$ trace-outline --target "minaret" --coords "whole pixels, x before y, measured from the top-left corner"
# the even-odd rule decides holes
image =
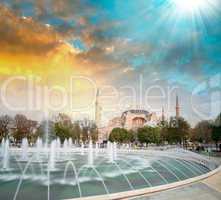
[[[180,114],[180,109],[179,102],[178,95],[176,95],[176,118],[179,118]]]
[[[162,122],[166,121],[165,120],[164,107],[162,107]]]
[[[95,105],[95,122],[97,127],[101,126],[100,125],[101,115],[101,108],[99,104],[99,88],[97,91]]]

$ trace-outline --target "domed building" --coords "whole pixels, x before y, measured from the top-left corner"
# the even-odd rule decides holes
[[[129,110],[124,112],[121,117],[121,118],[123,121],[123,127],[128,130],[136,130],[136,129],[144,127],[146,125],[154,125],[156,126],[159,121],[158,117],[157,117],[156,113],[151,113],[145,110],[139,109],[132,109],[134,110]]]
[[[105,127],[99,128],[99,141],[103,141],[108,139],[109,135],[114,128],[124,128],[128,130],[136,130],[145,126],[146,125],[152,126],[156,126],[159,121],[158,117],[157,117],[156,113],[152,113],[142,109],[132,109],[130,110],[124,111],[120,117],[116,117],[112,119],[107,123],[109,124]]]
[[[124,128],[128,130],[136,130],[145,126],[149,126],[154,127],[161,121],[165,121],[164,108],[162,108],[162,116],[158,117],[155,112],[149,112],[143,109],[131,109],[126,111],[121,114],[121,116],[117,117],[114,118],[109,121],[107,126],[98,128],[98,133],[99,131],[98,138],[99,142],[102,142],[108,139],[111,132],[114,128]],[[179,118],[180,114],[180,109],[178,96],[176,96],[176,105],[175,109],[176,113],[175,113],[176,118]]]

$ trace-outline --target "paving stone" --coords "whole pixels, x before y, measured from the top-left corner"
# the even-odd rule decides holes
[[[171,190],[155,194],[151,195],[152,196],[140,197],[135,198],[132,200],[221,200],[221,193],[214,189],[203,183],[198,183],[188,186],[184,186],[184,187]]]

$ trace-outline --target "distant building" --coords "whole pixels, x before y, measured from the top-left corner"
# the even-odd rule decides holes
[[[109,135],[114,128],[124,128],[128,130],[136,130],[145,126],[156,126],[160,120],[158,118],[156,114],[157,113],[151,113],[145,110],[141,109],[131,109],[131,110],[124,111],[120,117],[116,117],[110,120],[107,126],[106,127],[102,127],[98,129],[99,131],[99,142],[101,142],[108,139]]]
[[[99,90],[97,90],[96,98],[95,105],[95,122],[97,127],[100,127],[101,123],[101,113],[102,109],[100,105],[99,98]]]
[[[179,99],[177,95],[176,97],[176,109],[175,107],[176,111],[176,118],[178,119],[180,116],[180,112]]]
[[[113,118],[108,122],[107,126],[100,127],[98,126],[98,131],[99,135],[98,136],[99,142],[102,142],[108,139],[111,132],[114,128],[124,128],[128,130],[136,130],[145,126],[149,126],[154,127],[161,121],[165,122],[166,120],[164,109],[163,107],[162,109],[162,113],[160,117],[158,118],[156,114],[157,113],[152,112],[152,113],[147,111],[143,109],[131,109],[124,112],[123,112],[121,116]],[[177,120],[180,116],[180,110],[179,99],[177,95],[176,97],[176,104],[175,109],[176,113],[175,114]],[[97,120],[97,125],[100,119],[100,113],[99,105],[100,104],[96,103],[96,116],[99,116],[99,117],[95,118],[99,120]],[[97,98],[98,100],[98,96],[97,94]]]

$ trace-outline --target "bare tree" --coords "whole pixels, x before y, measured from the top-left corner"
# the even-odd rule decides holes
[[[198,123],[197,124],[194,128],[191,135],[191,139],[194,141],[203,142],[203,143],[207,143],[211,142],[212,138],[211,139],[212,134],[212,131],[211,122],[207,120],[203,120],[205,121],[202,121]]]
[[[16,115],[14,119],[15,123],[14,121],[15,124],[13,136],[16,141],[16,142],[20,142],[22,139],[23,138],[27,137],[29,140],[29,142],[31,138],[32,140],[33,133],[34,131],[37,127],[37,123],[38,122],[27,119],[27,117],[23,115]]]
[[[12,120],[12,119],[11,117],[7,115],[2,115],[4,116],[0,116],[0,141],[4,138],[8,137],[9,135],[9,125]]]

